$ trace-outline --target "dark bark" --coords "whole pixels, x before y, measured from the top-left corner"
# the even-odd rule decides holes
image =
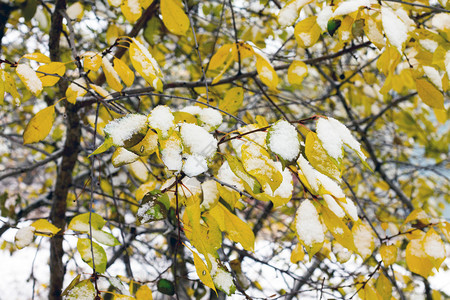
[[[53,224],[62,229],[63,233],[66,223],[66,204],[68,191],[72,184],[72,174],[77,161],[81,136],[81,131],[80,120],[75,107],[71,104],[67,103],[65,108],[67,117],[67,125],[66,138],[63,150],[62,159],[58,169],[55,185],[51,210],[50,217]],[[49,299],[54,300],[60,300],[62,291],[65,272],[65,268],[63,262],[63,257],[64,253],[63,244],[64,239],[62,234],[58,234],[51,239],[50,244],[50,276]],[[52,15],[52,21],[49,36],[49,43],[50,57],[52,61],[60,61],[60,39],[63,28],[62,25],[63,16],[60,12],[66,9],[66,0],[58,0],[55,5],[55,9]],[[59,96],[63,96],[67,87],[67,83],[63,81],[59,81]]]
[[[10,15],[13,10],[17,9],[17,7],[14,7],[6,3],[1,3],[0,1],[0,52],[1,54],[2,39],[4,35],[6,26],[7,23]]]

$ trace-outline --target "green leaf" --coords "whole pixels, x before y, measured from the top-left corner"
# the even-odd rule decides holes
[[[159,220],[163,220],[167,217],[167,213],[170,206],[170,202],[167,194],[161,194],[160,190],[155,190],[146,194],[143,198],[141,202],[140,207],[137,213],[137,217],[140,223],[142,224]]]
[[[330,19],[327,24],[327,30],[330,35],[333,36],[336,31],[337,31],[341,24],[341,20],[337,19]]]
[[[107,259],[106,253],[104,249],[98,244],[92,241],[92,245],[94,256],[92,257],[91,247],[91,243],[90,239],[84,238],[79,238],[77,244],[77,248],[81,256],[82,260],[88,264],[92,269],[94,260],[96,271],[100,273],[104,273],[106,271]]]
[[[172,281],[171,281],[164,279],[160,279],[157,283],[157,287],[158,291],[164,294],[171,296],[175,294],[175,287]]]

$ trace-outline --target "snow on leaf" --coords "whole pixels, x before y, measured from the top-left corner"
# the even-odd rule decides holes
[[[183,10],[182,5],[180,0],[161,0],[161,13],[164,24],[171,33],[178,35],[185,35],[189,27],[190,22],[188,17]]]
[[[123,2],[121,5],[121,9],[123,14],[127,20],[127,21],[131,23],[135,23],[138,20],[142,13],[140,1],[138,0],[123,0]]]
[[[226,155],[226,157],[228,164],[235,175],[241,179],[242,179],[247,188],[245,189],[253,193],[257,194],[261,192],[261,186],[259,182],[251,175],[247,173],[242,164],[238,159],[233,156],[230,155]]]
[[[51,63],[51,60],[47,55],[37,52],[33,53],[31,53],[23,55],[22,58],[24,58],[36,61],[42,63],[47,64]]]
[[[181,139],[175,131],[174,131],[168,139],[164,140],[160,140],[160,149],[161,159],[165,166],[170,170],[179,172],[182,168],[183,161],[182,160],[182,143]]]
[[[90,70],[96,72],[101,66],[102,62],[102,58],[100,54],[94,52],[88,51],[81,56],[84,57],[83,62],[83,67],[86,72]]]
[[[34,70],[32,69],[27,65],[23,64],[19,64],[16,68],[16,73],[24,84],[28,90],[36,96],[39,96],[43,89],[43,87],[42,83]]]
[[[339,182],[340,180],[341,174],[339,166],[340,160],[330,157],[321,144],[316,133],[309,131],[306,137],[305,144],[305,154],[308,160],[313,167],[321,173],[325,175],[330,177]]]
[[[132,176],[142,182],[146,182],[149,176],[149,170],[146,164],[140,159],[126,166]]]
[[[113,90],[117,91],[121,91],[123,88],[122,84],[120,83],[120,79],[118,74],[109,60],[105,57],[103,57],[102,60],[102,66],[105,76],[107,83]]]
[[[312,2],[312,0],[291,0],[279,11],[278,16],[278,22],[281,26],[286,27],[292,25],[298,19],[300,12],[301,9],[306,5]]]
[[[131,147],[127,148],[127,150],[132,152],[138,155],[139,156],[147,156],[155,152],[158,148],[158,134],[156,133],[152,130],[148,130],[144,137],[140,142],[135,145]]]
[[[202,193],[203,200],[201,204],[201,209],[205,210],[209,210],[210,209],[218,203],[219,199],[219,191],[218,191],[216,182],[213,180],[209,179],[201,183]]]
[[[79,2],[75,2],[67,8],[66,12],[68,16],[71,20],[80,20],[82,17],[84,13],[84,9],[83,5]]]
[[[289,161],[291,162],[296,160],[300,152],[300,143],[297,131],[296,131],[295,127],[288,122],[284,120],[279,120],[269,128],[267,135],[267,145],[270,150],[281,158],[285,161]]]
[[[256,54],[256,66],[259,77],[263,83],[271,89],[271,90],[276,91],[279,80],[278,76],[273,67],[270,63],[266,58],[259,54]]]
[[[334,198],[331,195],[325,194],[322,196],[326,203],[328,208],[336,214],[336,216],[337,216],[342,219],[345,215],[345,213]]]
[[[390,265],[391,265],[396,262],[397,258],[397,247],[394,245],[390,245],[382,244],[379,251],[385,267],[387,267]]]
[[[91,217],[89,212],[75,216],[69,223],[68,229],[85,233],[87,233],[90,231],[89,226],[89,219],[90,217],[91,224],[93,229],[98,230],[102,229],[106,222],[101,216],[95,213],[91,213]]]
[[[389,7],[383,5],[381,8],[382,23],[386,36],[390,43],[398,49],[401,54],[402,52],[403,46],[407,39],[408,35],[408,29],[404,22],[400,19],[398,15]]]
[[[445,245],[442,240],[435,230],[432,227],[426,234],[422,242],[423,243],[424,251],[429,258],[432,262],[434,267],[438,270],[446,257]]]
[[[120,243],[112,234],[102,230],[93,230],[92,233],[92,237],[97,241],[102,244],[109,246],[113,246],[120,245]]]
[[[139,156],[132,152],[122,147],[117,147],[111,158],[111,163],[112,161],[113,166],[117,168],[124,165],[132,163],[139,159]]]
[[[217,150],[217,141],[212,134],[208,133],[205,129],[197,125],[188,123],[183,123],[180,127],[180,134],[184,147],[189,153],[198,155],[204,157],[208,159],[213,157]]]
[[[349,250],[354,251],[356,250],[355,247],[353,235],[352,233],[345,223],[331,211],[331,210],[324,206],[322,206],[322,217],[323,221],[330,232],[336,240],[336,241]]]
[[[430,275],[433,268],[433,263],[429,256],[425,253],[423,245],[421,239],[413,239],[407,245],[405,254],[406,256],[406,263],[410,271],[418,274],[426,278]]]
[[[264,194],[261,194],[263,197],[268,199],[273,202],[274,207],[278,207],[284,205],[289,202],[292,197],[292,194],[294,189],[292,175],[288,168],[283,168],[281,162],[276,162],[275,165],[277,169],[281,172],[283,180],[278,188],[273,192],[271,189],[269,184],[265,184],[264,189]],[[254,195],[257,196],[259,195]],[[261,199],[264,200],[266,199]]]
[[[92,242],[93,252],[93,256],[91,250],[91,241],[86,238],[79,238],[77,244],[77,249],[81,256],[82,260],[88,264],[92,269],[94,260],[95,264],[96,272],[103,273],[106,271],[107,259],[106,253],[104,249],[100,245],[95,242]]]
[[[124,117],[114,120],[110,122],[104,127],[104,131],[107,137],[111,138],[114,146],[120,146],[131,147],[135,145],[142,140],[146,132],[147,126],[147,117],[143,115],[137,114],[129,114]]]
[[[300,85],[303,81],[303,80],[308,74],[308,70],[307,66],[304,62],[300,61],[297,60],[292,62],[288,69],[288,80],[291,85]]]
[[[23,134],[23,138],[24,144],[36,143],[44,139],[50,132],[53,125],[55,109],[54,105],[52,105],[43,109],[36,114],[29,122],[26,127]]]
[[[307,48],[315,44],[320,37],[321,29],[316,21],[317,17],[313,16],[305,19],[297,23],[294,30],[294,34],[296,39],[299,46],[303,48]]]
[[[375,247],[375,236],[373,231],[368,224],[362,223],[360,220],[354,224],[352,228],[352,232],[355,246],[357,251],[365,261],[372,253]]]
[[[210,254],[208,254],[208,260],[210,261],[211,265],[210,273],[212,277],[215,286],[229,296],[235,292],[236,287],[233,281],[233,277],[229,271],[221,264],[218,263],[214,257]]]
[[[149,126],[156,130],[162,139],[166,139],[170,136],[173,129],[175,125],[174,121],[174,117],[169,107],[161,105],[159,105],[152,110],[148,117]]]
[[[74,287],[69,290],[67,290],[67,295],[66,300],[90,300],[95,299],[95,294],[96,294],[94,286],[90,279],[86,279],[86,280],[81,281],[74,286]]]
[[[343,15],[347,15],[357,11],[360,7],[370,7],[370,1],[368,0],[347,0],[349,1],[344,1],[339,4],[335,10],[333,14],[334,17]]]
[[[59,232],[61,229],[52,224],[48,221],[44,219],[38,219],[30,225],[36,229],[36,235],[39,235],[51,237],[52,236]]]
[[[186,159],[185,160],[182,169],[183,173],[190,177],[194,177],[199,175],[207,171],[208,169],[207,161],[205,157],[201,155],[197,154],[186,154],[182,156]]]
[[[66,95],[67,101],[73,104],[75,104],[77,98],[84,96],[87,92],[86,87],[86,83],[83,77],[78,79],[74,80],[68,87],[66,91]]]
[[[311,257],[322,248],[323,243],[325,238],[323,228],[316,208],[309,199],[305,199],[300,205],[296,213],[295,224],[296,232],[301,243],[306,249],[310,257]]]
[[[162,77],[162,74],[157,62],[146,48],[138,41],[132,37],[132,42],[129,47],[130,59],[136,71],[157,91],[162,91],[163,86],[160,77]]]
[[[242,162],[244,167],[247,172],[253,176],[258,180],[260,184],[268,183],[273,191],[277,189],[283,181],[283,177],[280,171],[276,168],[275,163],[269,156],[269,155],[265,149],[253,143],[252,143],[242,145],[241,149],[242,157]]]
[[[18,249],[21,249],[29,245],[30,245],[33,240],[35,231],[36,230],[35,228],[31,226],[27,226],[27,227],[20,228],[17,232],[15,236],[15,244]]]

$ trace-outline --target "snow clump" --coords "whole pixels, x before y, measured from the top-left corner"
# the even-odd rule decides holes
[[[128,114],[127,116],[114,120],[108,123],[104,128],[105,134],[111,138],[115,146],[124,146],[124,142],[143,129],[147,126],[147,117],[143,115],[137,114]]]
[[[156,130],[160,131],[162,138],[165,139],[169,137],[169,132],[174,126],[174,117],[169,107],[160,105],[153,109],[151,113],[148,117],[148,121],[150,126]]]
[[[296,230],[300,240],[308,247],[312,247],[316,244],[321,244],[324,240],[324,233],[321,221],[320,221],[318,213],[315,207],[309,199],[305,199],[301,204],[297,211],[296,218]]]
[[[267,136],[267,145],[271,151],[286,161],[291,161],[295,160],[298,156],[300,152],[300,144],[297,132],[294,126],[285,120],[281,120],[272,125]]]
[[[31,226],[27,226],[22,228],[18,230],[15,236],[15,243],[18,249],[21,249],[29,245],[30,245],[33,240],[35,231],[36,230],[35,228]]]

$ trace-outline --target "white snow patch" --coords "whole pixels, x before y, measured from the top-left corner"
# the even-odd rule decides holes
[[[302,33],[298,34],[298,37],[302,40],[305,47],[311,46],[311,34],[306,32],[300,32]]]
[[[291,2],[281,9],[278,15],[278,21],[280,25],[284,27],[292,25],[298,18],[299,16],[299,12],[302,7],[311,2],[311,0],[297,0]]]
[[[262,77],[266,78],[267,80],[272,81],[273,77],[272,71],[266,66],[263,66],[261,69],[261,71],[259,75]]]
[[[181,140],[175,136],[171,136],[165,143],[165,147],[161,151],[161,158],[163,162],[169,170],[179,172],[182,167],[182,157],[181,153],[182,151],[182,147]]]
[[[433,26],[440,30],[444,31],[450,29],[450,15],[447,13],[437,13],[439,14],[435,14],[431,21]]]
[[[368,257],[372,252],[372,250],[374,242],[374,237],[371,230],[367,227],[369,225],[361,224],[354,230],[353,235],[355,247],[356,247],[359,254],[364,258]]]
[[[139,156],[132,152],[124,148],[118,148],[112,158],[112,162],[114,166],[122,166],[122,165],[134,162],[139,159]]]
[[[424,241],[423,244],[424,250],[427,255],[436,259],[445,258],[446,254],[444,245],[442,241],[436,233],[430,236],[426,236]]]
[[[147,126],[147,117],[143,115],[137,114],[128,114],[127,116],[114,120],[108,123],[104,128],[104,132],[112,139],[115,146],[124,146],[124,142],[129,139],[135,134]]]
[[[196,154],[202,156],[206,158],[211,158],[216,153],[217,149],[217,141],[212,134],[208,133],[205,129],[197,125],[188,123],[183,123],[180,127],[180,133],[184,146],[189,149],[191,154]]]
[[[242,180],[234,174],[229,165],[227,161],[224,161],[224,162],[218,171],[217,178],[221,181],[235,187],[240,191],[244,191],[244,186]]]
[[[292,175],[289,170],[287,167],[283,171],[282,164],[279,162],[275,162],[275,165],[279,172],[280,171],[283,177],[282,183],[280,185],[273,193],[272,191],[269,184],[267,183],[264,187],[264,192],[273,197],[290,198],[292,197],[293,188],[293,182]]]
[[[183,165],[182,170],[187,176],[192,177],[196,176],[205,172],[208,170],[207,162],[204,156],[197,154],[194,154],[190,155],[186,155],[185,157],[186,159]]]
[[[219,198],[219,192],[217,187],[217,183],[213,180],[209,179],[202,183],[201,186],[203,194],[203,201],[201,204],[201,208],[205,210],[208,210],[213,207],[213,206],[217,201]]]
[[[130,9],[131,13],[136,15],[141,14],[141,5],[139,0],[127,0],[126,2],[129,9]]]
[[[29,90],[35,95],[37,95],[42,91],[43,87],[42,83],[38,76],[37,76],[36,72],[27,65],[23,64],[19,64],[16,68],[16,72],[24,82],[24,83]]]
[[[370,7],[370,1],[368,0],[352,0],[348,1],[345,1],[340,3],[334,12],[334,17],[343,15],[347,15],[358,10],[361,7]]]
[[[283,160],[287,161],[291,161],[295,160],[298,156],[300,152],[300,143],[298,138],[298,134],[294,126],[288,122],[284,120],[280,120],[270,127],[268,137],[268,141],[267,145],[270,150],[274,153],[280,156]]]
[[[223,120],[222,116],[220,112],[212,108],[208,107],[209,108],[203,108],[198,114],[200,121],[204,123],[204,125],[208,125],[207,126],[203,126],[207,131],[211,131],[215,129],[221,125],[223,121]]]
[[[423,69],[426,75],[431,81],[434,85],[438,87],[439,91],[443,89],[442,84],[442,78],[440,74],[439,75],[439,71],[432,67],[428,66],[423,66]]]
[[[328,22],[333,16],[333,14],[332,7],[327,5],[317,14],[317,18],[316,21],[322,31],[327,31],[327,28]]]
[[[437,48],[439,44],[435,41],[430,39],[421,39],[420,41],[419,39],[419,44],[425,49],[430,52],[434,52]]]
[[[382,24],[386,35],[390,43],[394,46],[401,52],[403,45],[406,41],[408,36],[408,29],[406,25],[390,7],[382,6],[381,10],[382,18]]]
[[[27,227],[20,228],[17,232],[15,236],[15,243],[18,249],[21,249],[31,244],[33,240],[35,231],[36,230],[35,228],[31,226],[27,226]]]
[[[139,51],[135,51],[133,58],[135,61],[142,65],[142,69],[145,75],[147,76],[151,75],[155,75],[162,76],[161,71],[156,61],[150,53],[147,48],[146,48],[137,40],[133,38],[132,39],[132,40],[137,47],[138,47]]]
[[[345,203],[342,201],[338,201],[338,203],[344,210],[349,218],[356,222],[359,218],[357,213],[357,209],[354,203],[351,199],[347,198],[346,199],[346,203]]]
[[[324,240],[324,234],[322,224],[319,218],[318,212],[315,207],[309,199],[305,199],[301,204],[297,211],[296,216],[296,230],[300,240],[306,245],[311,247],[315,244],[321,244]]]
[[[300,66],[298,66],[293,69],[293,73],[294,73],[300,77],[303,77],[308,71],[308,69],[304,67]]]
[[[340,218],[342,218],[345,216],[345,212],[343,210],[332,196],[327,194],[324,194],[323,197],[328,207],[334,214]]]
[[[174,117],[169,107],[161,105],[159,105],[153,109],[148,117],[148,122],[151,127],[160,131],[163,138],[164,139],[168,137],[168,134],[170,130],[174,127]]]
[[[322,145],[329,155],[333,158],[337,160],[342,159],[343,153],[343,144],[346,145],[357,153],[361,159],[365,160],[365,156],[361,149],[360,143],[353,137],[349,129],[344,125],[335,119],[330,117],[326,118],[319,118],[316,125],[316,129],[317,135]]]

